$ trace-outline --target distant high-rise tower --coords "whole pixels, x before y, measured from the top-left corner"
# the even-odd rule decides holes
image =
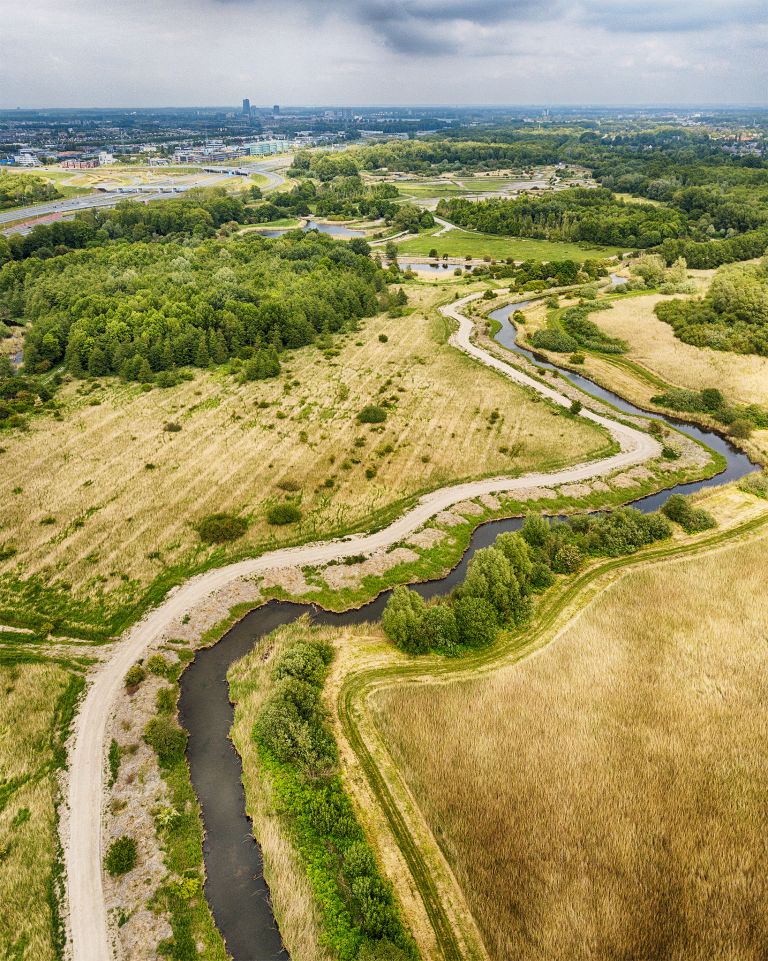
[[[244,98],[242,102],[242,115],[250,117],[251,109],[250,101],[248,98]]]
[[[273,116],[279,116],[280,112],[280,107],[278,104],[274,104],[276,105],[273,105]]]

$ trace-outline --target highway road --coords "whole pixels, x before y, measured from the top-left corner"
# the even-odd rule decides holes
[[[72,216],[80,210],[113,206],[122,200],[128,199],[142,201],[165,199],[181,195],[166,188],[176,185],[186,190],[196,186],[219,186],[231,179],[223,170],[220,178],[209,174],[201,174],[198,179],[186,179],[177,182],[170,178],[159,184],[156,192],[133,193],[122,191],[96,191],[90,194],[38,204],[33,206],[0,211],[0,225],[24,221],[2,232],[27,232],[30,228],[29,220],[55,215],[59,218]],[[282,158],[240,164],[238,168],[267,177],[267,183],[261,188],[267,191],[275,189],[285,182],[285,178],[275,170],[288,166],[292,158]]]

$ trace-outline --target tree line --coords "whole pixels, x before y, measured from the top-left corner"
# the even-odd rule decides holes
[[[768,257],[757,264],[733,264],[722,268],[715,276],[704,298],[663,301],[656,305],[655,311],[659,319],[671,325],[677,337],[694,346],[744,353],[753,353],[768,357]]]
[[[197,244],[124,242],[70,252],[51,260],[30,259],[6,265],[0,273],[0,312],[28,325],[24,348],[24,371],[29,374],[42,373],[62,363],[74,376],[118,374],[130,380],[147,381],[184,367],[205,367],[235,358],[244,361],[246,377],[273,376],[279,369],[279,352],[313,343],[319,336],[354,327],[360,318],[378,312],[386,276],[367,254],[321,234],[295,234],[271,241],[252,235],[237,239],[212,239]]]
[[[192,238],[199,240],[214,236],[222,225],[232,222],[243,224],[250,222],[251,214],[247,199],[229,194],[222,188],[196,188],[177,198],[148,203],[126,200],[109,209],[95,208],[80,212],[74,218],[36,226],[26,235],[14,234],[9,237],[0,236],[0,266],[11,261],[21,261],[33,256],[43,260],[72,251],[113,241],[148,242],[178,238]]]
[[[452,656],[492,644],[501,629],[516,629],[528,620],[533,608],[533,598],[552,584],[556,574],[571,574],[579,570],[588,557],[607,556],[616,557],[632,553],[647,545],[670,536],[671,526],[661,514],[643,514],[634,508],[620,508],[604,516],[579,515],[562,522],[552,523],[542,516],[528,515],[519,533],[502,533],[490,547],[477,550],[470,561],[464,581],[447,598],[428,603],[414,590],[403,586],[394,589],[382,617],[382,627],[389,638],[399,647],[412,654],[435,652]]]
[[[489,199],[476,202],[458,198],[442,199],[436,208],[439,215],[460,226],[485,233],[636,248],[655,247],[668,238],[684,235],[687,229],[685,217],[679,212],[663,206],[625,202],[606,189],[570,188],[557,193],[548,193],[538,196],[528,194],[514,199]]]

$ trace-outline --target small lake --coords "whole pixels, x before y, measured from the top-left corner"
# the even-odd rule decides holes
[[[342,224],[327,223],[310,220],[303,227],[271,229],[258,231],[259,235],[269,238],[275,238],[280,237],[292,230],[301,229],[305,232],[312,230],[316,230],[320,233],[327,234],[342,239],[350,239],[356,237],[365,237],[364,231],[352,229]]]

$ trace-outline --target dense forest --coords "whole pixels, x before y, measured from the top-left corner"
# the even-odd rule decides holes
[[[313,232],[269,240],[252,235],[239,239],[215,239],[195,243],[114,243],[71,252],[50,260],[35,258],[7,265],[0,273],[0,308],[7,317],[29,323],[25,344],[25,373],[42,373],[63,362],[72,374],[119,375],[131,380],[150,381],[186,366],[205,367],[235,358],[242,359],[247,377],[273,376],[279,369],[276,359],[281,350],[311,344],[318,336],[355,326],[359,318],[375,313],[380,308],[379,295],[385,288],[385,275],[367,253]]]
[[[27,206],[32,204],[61,198],[63,194],[51,183],[36,175],[23,173],[11,173],[0,170],[0,209],[4,209]]]
[[[179,238],[202,239],[215,236],[218,228],[229,222],[244,224],[252,220],[246,197],[233,196],[221,188],[192,189],[181,197],[147,204],[126,200],[109,209],[91,209],[80,213],[73,219],[38,225],[25,235],[0,236],[0,266],[10,260],[23,260],[32,256],[45,259],[92,245],[100,245],[114,240],[149,241]]]
[[[490,199],[478,202],[462,199],[442,199],[438,205],[438,214],[451,222],[467,228],[488,233],[552,240],[646,248],[660,245],[665,239],[686,233],[686,219],[681,213],[668,207],[637,203],[628,203],[616,198],[610,190],[575,188],[539,196],[526,195],[515,199]]]
[[[768,261],[764,260],[759,264],[733,264],[718,271],[704,299],[662,301],[656,307],[657,316],[672,326],[677,336],[686,343],[701,347],[768,356]]]

